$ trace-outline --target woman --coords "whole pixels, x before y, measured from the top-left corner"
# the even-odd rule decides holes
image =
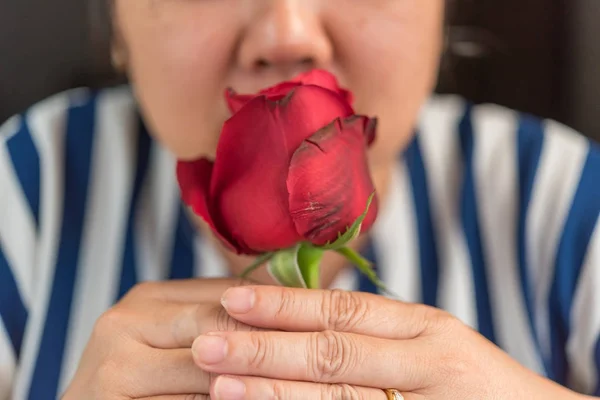
[[[119,0],[113,1],[114,61],[126,71],[132,85],[98,92],[78,90],[60,94],[9,120],[1,129],[0,196],[0,397],[19,399],[119,399],[170,400],[199,399],[393,399],[420,400],[479,399],[583,399],[585,395],[600,396],[600,246],[599,209],[600,151],[583,137],[554,122],[540,120],[494,106],[471,107],[457,97],[431,97],[443,44],[444,0],[367,1],[327,0],[185,1]],[[376,262],[379,275],[405,302],[385,298],[338,259],[326,259],[321,285],[359,291],[308,291],[277,288],[263,270],[255,276],[264,286],[239,286],[239,281],[225,277],[239,274],[250,260],[226,252],[181,204],[174,172],[174,160],[213,156],[222,123],[229,115],[221,94],[229,85],[239,92],[251,93],[314,67],[331,71],[355,94],[358,113],[379,117],[378,139],[370,151],[370,166],[382,208],[372,234],[356,244]]]

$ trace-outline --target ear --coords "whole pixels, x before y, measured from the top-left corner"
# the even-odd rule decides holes
[[[121,40],[119,40],[114,37],[111,46],[111,62],[113,67],[117,72],[122,73],[127,73],[127,57],[126,52]]]
[[[107,67],[107,59],[110,58],[113,69],[119,73],[126,72],[127,56],[121,35],[119,31],[118,23],[116,14],[115,0],[92,0],[88,2],[89,6],[90,38],[91,36],[92,56],[94,65],[101,65],[103,69]]]
[[[127,72],[128,56],[125,44],[121,33],[115,0],[99,0],[104,3],[107,17],[106,25],[108,26],[110,30],[109,34],[110,40],[110,53],[112,65],[116,72],[124,74]]]
[[[114,69],[119,73],[125,74],[127,72],[128,58],[126,48],[119,26],[114,10],[114,5],[113,7],[113,11],[111,14],[112,29],[111,42],[111,61]]]

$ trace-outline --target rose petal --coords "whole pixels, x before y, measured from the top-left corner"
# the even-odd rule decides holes
[[[227,88],[225,92],[225,98],[228,106],[230,110],[233,114],[237,112],[246,104],[252,99],[257,96],[253,95],[245,95],[236,93],[233,89]]]
[[[265,96],[270,100],[275,101],[283,99],[289,92],[300,85],[300,83],[292,82],[284,82],[261,91],[257,94],[239,94],[231,88],[227,88],[225,92],[225,98],[229,108],[232,113],[236,113],[237,112],[252,99],[259,96]]]
[[[339,233],[344,233],[364,211],[369,197],[375,191],[367,165],[365,126],[370,125],[366,117],[353,117],[343,121],[337,120],[304,141],[293,155],[287,180],[290,213],[298,231],[304,238],[319,246],[335,240]],[[366,231],[374,222],[377,212],[377,198],[374,198],[361,230]]]
[[[276,103],[270,102],[262,95],[253,99],[244,107],[224,124],[217,151],[211,187],[211,194],[222,218],[225,228],[235,240],[256,251],[270,251],[290,247],[301,239],[296,231],[288,211],[288,195],[286,185],[287,168],[289,164],[289,157],[284,134],[275,113]]]
[[[238,251],[238,247],[231,240],[227,238],[223,231],[219,230],[208,205],[210,204],[209,191],[213,167],[213,163],[206,159],[200,159],[195,161],[180,161],[177,163],[176,172],[183,202],[192,208],[195,214],[201,217],[210,227],[215,234],[228,248]]]
[[[302,141],[338,117],[352,115],[352,109],[338,94],[317,86],[301,86],[294,89],[283,99],[274,103],[262,96],[252,99],[227,121],[224,125],[219,142],[210,193],[222,219],[224,228],[235,241],[257,251],[270,251],[292,246],[301,239],[289,214],[288,197],[286,181],[290,159]]]
[[[195,211],[194,212],[201,217],[214,228],[211,216],[209,212],[208,201],[210,183],[213,167],[213,163],[206,159],[201,159],[194,161],[178,161],[176,171],[181,193],[182,200]]]
[[[298,82],[283,82],[272,87],[265,89],[260,92],[261,95],[265,95],[270,100],[275,101],[283,99],[287,95],[288,95],[290,91],[296,88],[302,84]]]
[[[351,92],[340,87],[336,77],[331,73],[325,70],[319,69],[313,69],[297,76],[291,81],[296,82],[300,82],[304,85],[313,85],[322,87],[340,94],[351,106],[353,103],[353,96]]]
[[[376,138],[376,133],[378,122],[379,121],[375,118],[371,118],[373,119],[365,119],[364,122],[365,123],[364,130],[365,137],[367,142],[367,146],[369,147],[372,145]]]
[[[262,90],[257,94],[239,94],[231,88],[226,89],[225,94],[226,101],[232,113],[236,113],[253,98],[264,94],[270,100],[275,101],[283,99],[292,90],[300,86],[307,85],[318,86],[334,92],[342,97],[350,106],[353,102],[353,97],[352,93],[345,89],[339,87],[338,81],[335,76],[326,70],[314,69],[298,75],[290,81],[286,81],[267,88]]]
[[[287,146],[290,151],[290,158],[303,141],[330,123],[337,118],[344,118],[353,115],[353,111],[350,105],[339,95],[329,90],[318,86],[308,85],[298,87],[279,103],[278,112],[278,116],[279,122],[286,133]]]

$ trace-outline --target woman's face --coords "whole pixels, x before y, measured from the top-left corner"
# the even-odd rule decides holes
[[[378,138],[371,154],[373,167],[392,159],[410,138],[418,111],[436,82],[443,32],[444,0],[116,0],[115,13],[117,36],[116,46],[125,53],[130,78],[146,119],[155,135],[178,157],[188,159],[214,154],[221,126],[229,114],[223,98],[225,87],[231,87],[240,92],[249,93],[292,77],[302,71],[315,67],[329,70],[337,76],[341,84],[354,92],[356,112],[379,118]]]

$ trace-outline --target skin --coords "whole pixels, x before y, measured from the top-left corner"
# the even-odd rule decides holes
[[[230,115],[223,99],[224,88],[231,87],[241,93],[252,93],[314,67],[326,69],[334,73],[342,85],[352,90],[356,97],[355,108],[359,113],[379,118],[378,138],[370,153],[370,165],[375,185],[381,199],[385,197],[391,167],[397,154],[411,138],[417,114],[436,82],[443,39],[444,2],[440,0],[376,0],[365,2],[350,0],[142,0],[136,1],[114,0],[115,51],[123,61],[147,122],[155,136],[180,159],[194,159],[200,156],[214,156],[221,125]],[[328,283],[345,264],[341,258],[331,257],[323,282]],[[249,260],[224,252],[234,273],[241,273]],[[264,272],[256,276],[262,281],[270,281]]]
[[[576,399],[584,398],[527,371],[489,342],[446,313],[420,305],[406,304],[373,295],[332,291],[293,290],[264,285],[240,292],[226,289],[241,285],[236,280],[194,280],[141,284],[99,319],[75,376],[63,399],[158,400],[299,399],[349,399],[386,400],[382,387],[397,387],[407,400],[501,399]],[[355,92],[357,112],[379,117],[378,139],[370,153],[370,166],[378,193],[384,201],[393,159],[409,140],[419,110],[436,82],[442,44],[444,1],[438,0],[114,0],[115,54],[124,62],[134,90],[151,131],[177,157],[185,159],[214,155],[221,125],[229,115],[223,99],[223,90],[230,86],[239,92],[254,92],[316,66],[335,72],[342,85]],[[340,258],[328,258],[321,285],[327,286],[344,264]],[[224,252],[234,274],[240,273],[250,260]],[[243,384],[243,397],[233,397],[235,382]],[[271,283],[265,273],[255,276],[260,283]]]
[[[586,399],[527,370],[481,336],[445,312],[427,306],[402,303],[371,294],[324,290],[300,290],[277,287],[256,287],[230,288],[223,296],[222,303],[232,317],[241,322],[267,330],[250,332],[215,332],[198,337],[193,344],[194,360],[202,369],[219,375],[211,387],[211,398],[223,400],[254,399],[385,399],[381,391],[373,391],[372,387],[397,388],[407,400],[512,399],[535,400]],[[241,388],[243,396],[233,396],[235,387]]]

